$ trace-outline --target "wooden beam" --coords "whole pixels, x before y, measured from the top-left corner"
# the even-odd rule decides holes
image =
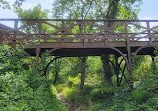
[[[11,44],[12,48],[14,48],[16,47],[16,38],[17,34],[18,22],[16,19],[14,22],[14,29],[13,33],[12,46]]]
[[[130,75],[130,88],[133,89],[133,81],[132,68],[131,56],[131,52],[130,41],[128,34],[128,24],[129,23],[125,22],[125,32],[126,36],[127,50],[128,64],[128,68]]]

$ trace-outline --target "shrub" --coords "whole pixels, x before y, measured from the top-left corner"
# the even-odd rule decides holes
[[[45,77],[39,76],[42,74],[39,74],[35,73],[34,69],[30,66],[28,68],[24,67],[23,66],[25,60],[27,60],[27,59],[23,54],[21,50],[10,50],[9,47],[5,46],[0,46],[0,73],[1,71],[0,78],[0,85],[1,83],[0,92],[0,109],[6,111],[38,111],[57,111],[61,111],[59,106],[62,106],[62,104],[57,102],[58,101],[55,94],[52,94],[50,85]]]
[[[146,104],[141,104],[143,105],[138,105],[138,106],[135,111],[157,111],[155,110],[148,105]]]
[[[101,99],[105,99],[105,98],[110,96],[114,94],[113,89],[109,87],[105,87],[107,88],[97,88],[91,91],[90,94],[93,99],[94,100]]]
[[[148,93],[144,90],[143,90],[138,89],[134,90],[132,94],[133,94],[133,96],[137,103],[141,103],[144,99],[145,101],[146,93]]]
[[[67,84],[69,87],[76,86],[74,87],[79,87],[80,85],[80,78],[81,74],[77,74],[79,75],[75,77],[70,77],[69,75]]]

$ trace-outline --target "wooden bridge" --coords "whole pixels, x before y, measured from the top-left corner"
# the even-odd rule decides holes
[[[78,20],[56,19],[0,19],[0,42],[4,42],[9,44],[13,47],[24,47],[24,50],[31,56],[36,56],[36,64],[38,64],[39,58],[41,53],[48,50],[51,55],[56,56],[64,57],[85,56],[100,56],[106,54],[114,54],[123,57],[126,62],[127,66],[132,78],[131,57],[131,53],[133,52],[137,54],[144,55],[154,55],[154,46],[158,46],[158,20]],[[10,23],[10,27],[3,24],[5,23],[8,24]]]

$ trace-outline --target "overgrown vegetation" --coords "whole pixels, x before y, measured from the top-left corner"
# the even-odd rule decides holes
[[[43,73],[36,73],[34,69],[30,63],[31,63],[30,59],[23,54],[22,50],[15,49],[11,49],[9,46],[5,45],[0,45],[0,85],[1,83],[0,90],[0,109],[3,111],[21,111],[25,110],[28,111],[37,111],[35,110],[44,111],[44,110],[51,111],[57,111],[57,110],[61,111],[66,110],[66,107],[62,105],[63,104],[59,101],[58,101],[55,94],[56,94],[54,90],[50,91],[50,85],[52,89],[55,89],[51,85],[53,84],[49,84],[47,78],[40,75]]]
[[[122,82],[121,87],[117,87],[116,84],[109,86],[104,82],[102,73],[104,69],[99,65],[95,65],[95,63],[101,64],[100,57],[87,57],[87,63],[85,85],[83,89],[80,89],[80,77],[81,75],[79,70],[74,69],[78,63],[74,62],[76,58],[63,58],[54,64],[60,64],[59,77],[57,80],[55,85],[53,85],[53,82],[56,68],[51,68],[55,65],[51,65],[49,68],[49,74],[45,77],[41,76],[43,72],[36,72],[31,64],[31,60],[23,54],[22,50],[16,49],[15,50],[6,45],[1,45],[0,48],[1,55],[0,58],[0,85],[0,105],[1,110],[7,111],[7,110],[11,111],[15,110],[19,111],[26,110],[32,111],[37,110],[63,111],[69,110],[62,103],[61,101],[57,100],[56,94],[61,93],[64,97],[64,98],[68,103],[72,103],[81,110],[98,111],[98,110],[117,111],[154,111],[158,111],[158,81],[157,68],[158,66],[157,61],[157,57],[155,57],[155,62],[151,62],[151,58],[148,56],[144,56],[141,60],[136,56],[132,58],[139,59],[139,65],[135,63],[133,71],[134,73],[135,90],[130,90],[127,86],[126,82]],[[50,56],[49,58],[46,52],[41,58],[43,62],[39,68],[40,69],[45,66],[45,62],[50,61]],[[116,83],[116,79],[114,76],[113,83]],[[140,73],[143,71],[145,73]]]
[[[157,66],[156,62],[157,60],[155,56],[155,62],[151,62],[151,57],[147,56],[145,56],[140,60],[139,56],[137,57],[133,57],[134,59],[138,59],[140,63],[134,65],[134,63],[133,62],[134,67],[133,71],[137,73],[133,73],[136,77],[134,77],[134,85],[135,89],[134,90],[130,90],[125,82],[121,83],[121,87],[117,87],[116,85],[112,86],[112,87],[103,82],[102,75],[98,73],[99,74],[95,74],[95,71],[86,73],[86,80],[85,87],[81,90],[79,90],[80,78],[80,74],[77,75],[79,76],[72,77],[65,75],[61,74],[63,73],[61,70],[60,75],[63,76],[67,76],[67,80],[62,80],[62,83],[60,83],[56,84],[56,86],[58,93],[62,93],[67,101],[72,102],[75,104],[77,104],[80,109],[84,110],[85,107],[86,111],[88,106],[88,110],[93,111],[105,110],[110,111],[147,111],[151,110],[153,111],[157,111],[158,100],[157,96],[158,88],[158,79],[157,70],[155,70],[155,66],[156,68]],[[96,67],[96,66],[89,65],[91,69],[97,69],[100,68],[98,72],[102,72],[103,70],[98,64],[97,68]],[[94,61],[90,64],[95,63],[99,63],[100,59],[96,57],[94,63]],[[113,81],[116,82],[116,78],[113,78]],[[87,59],[91,59],[94,57],[90,57]],[[138,77],[138,73],[136,72],[140,72]],[[140,73],[143,71],[145,73]],[[89,64],[88,61],[87,64]],[[154,71],[155,73],[152,72]]]

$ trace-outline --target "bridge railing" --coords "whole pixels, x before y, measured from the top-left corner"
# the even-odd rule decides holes
[[[107,44],[111,42],[119,42],[132,41],[130,42],[148,41],[150,45],[153,42],[158,40],[158,20],[78,20],[56,19],[0,19],[0,41],[11,43],[14,47],[17,43],[39,44],[40,43],[60,43],[62,47],[63,46],[67,43],[83,43],[83,46],[87,46],[85,45],[89,43],[104,42],[106,46]],[[8,23],[12,24],[12,26],[8,24]]]

